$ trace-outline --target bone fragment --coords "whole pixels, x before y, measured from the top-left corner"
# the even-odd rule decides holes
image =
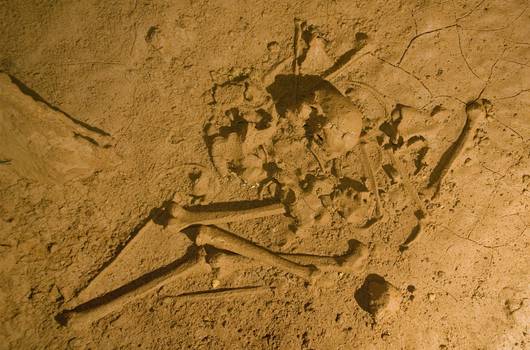
[[[393,150],[388,150],[387,153],[395,167],[400,176],[402,180],[403,185],[406,191],[416,205],[417,209],[421,211],[425,217],[428,213],[425,207],[420,198],[416,189],[412,184],[408,175],[403,168],[401,161],[395,157]]]
[[[163,300],[168,299],[176,299],[180,301],[197,300],[224,299],[228,297],[241,296],[253,296],[251,295],[270,293],[272,292],[272,288],[267,286],[249,286],[245,287],[227,288],[222,288],[210,290],[192,292],[184,293],[178,295],[172,296],[171,295],[163,297]]]
[[[382,214],[382,208],[381,201],[379,193],[379,188],[373,167],[369,159],[363,142],[360,143],[361,156],[362,162],[369,177],[372,183],[372,190],[374,194],[376,202],[376,218],[380,218]]]

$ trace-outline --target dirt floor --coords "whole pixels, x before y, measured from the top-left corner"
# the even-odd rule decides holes
[[[306,1],[164,0],[80,1],[0,0],[0,349],[104,349],[127,348],[188,349],[530,349],[530,10],[529,0]]]

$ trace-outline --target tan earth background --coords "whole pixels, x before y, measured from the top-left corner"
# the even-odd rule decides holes
[[[119,348],[196,349],[528,349],[530,316],[530,3],[526,0],[308,1],[162,0],[74,1],[0,0],[0,349],[115,349]]]

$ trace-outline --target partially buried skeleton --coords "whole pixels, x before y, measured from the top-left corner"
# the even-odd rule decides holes
[[[236,211],[208,212],[190,211],[174,203],[157,218],[171,231],[180,231],[191,226],[201,225],[192,236],[196,247],[211,246],[222,251],[229,251],[284,270],[309,281],[316,281],[322,271],[338,271],[355,272],[362,268],[367,258],[367,246],[353,240],[349,241],[349,251],[341,256],[319,256],[304,254],[277,254],[215,226],[222,223],[252,219],[270,215],[287,214],[292,217],[296,228],[305,228],[328,222],[332,211],[336,211],[351,222],[360,225],[366,221],[368,211],[357,191],[341,182],[339,161],[359,143],[362,126],[362,116],[353,103],[329,82],[317,75],[283,75],[277,74],[266,90],[261,87],[267,83],[267,77],[256,84],[249,80],[242,83],[228,83],[215,89],[214,98],[225,108],[232,103],[236,105],[225,110],[221,118],[213,118],[205,130],[213,164],[221,176],[233,174],[249,184],[260,186],[262,192],[267,190],[281,199],[281,203],[269,204],[256,208]],[[98,296],[89,298],[79,297],[69,302],[56,319],[63,324],[81,324],[97,320],[165,284],[173,276],[178,275],[198,261],[201,251],[194,248],[183,263],[146,282],[137,280]],[[323,41],[315,34],[308,46],[304,62],[295,56],[295,71],[309,71],[321,61],[319,48]],[[217,253],[207,259],[213,264],[219,258]]]
[[[157,219],[169,230],[176,232],[192,226],[198,228],[189,237],[195,242],[183,258],[159,269],[146,280],[145,275],[120,287],[97,296],[82,297],[71,300],[57,317],[58,322],[80,324],[97,320],[119,309],[124,305],[158,289],[196,264],[205,254],[209,264],[216,264],[223,251],[229,251],[264,264],[271,265],[312,282],[318,281],[321,271],[359,272],[365,264],[368,253],[367,247],[360,242],[349,241],[350,249],[345,255],[331,257],[302,254],[284,254],[274,253],[217,226],[223,223],[253,219],[273,215],[286,214],[293,219],[293,227],[297,230],[329,223],[332,214],[337,213],[347,222],[356,226],[364,226],[371,218],[380,216],[379,192],[372,166],[360,141],[363,127],[363,116],[353,103],[329,82],[348,67],[352,60],[330,67],[331,61],[323,49],[323,40],[316,31],[310,30],[306,33],[307,45],[303,54],[295,53],[292,74],[282,74],[291,60],[282,61],[264,77],[247,76],[214,86],[212,93],[214,114],[205,128],[205,136],[213,164],[221,176],[236,176],[249,185],[259,187],[262,194],[268,191],[271,196],[280,199],[280,203],[235,211],[200,211],[200,207],[186,209],[174,202]],[[419,208],[427,214],[398,158],[410,154],[417,158],[413,144],[419,140],[421,146],[419,156],[433,164],[440,164],[448,147],[459,141],[466,119],[460,120],[450,131],[440,127],[443,118],[454,118],[441,109],[434,109],[430,116],[405,106],[398,106],[392,114],[392,118],[378,134],[387,139],[386,148],[405,186]],[[342,160],[359,146],[360,158],[372,181],[372,192],[362,182],[343,177]],[[432,166],[425,167],[420,164],[413,175],[419,174],[428,181],[419,181],[420,189],[427,189],[439,186],[440,177],[433,177]],[[436,151],[425,156],[426,143]],[[196,248],[206,246],[217,248],[213,254],[207,250]],[[129,245],[144,235],[146,230],[142,229]],[[364,43],[360,40],[354,54],[363,49]]]

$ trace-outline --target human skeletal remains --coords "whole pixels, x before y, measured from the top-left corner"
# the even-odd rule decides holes
[[[221,176],[236,176],[249,185],[270,189],[273,195],[277,195],[285,206],[297,229],[329,223],[332,214],[337,213],[353,224],[362,225],[368,220],[373,204],[369,192],[362,193],[348,185],[336,168],[342,158],[355,149],[360,139],[363,120],[362,114],[351,101],[329,82],[317,75],[284,75],[278,74],[270,85],[263,87],[263,80],[253,76],[216,85],[212,92],[214,102],[213,115],[205,128],[207,142],[213,164]],[[296,60],[301,72],[316,72],[318,63],[330,61],[322,47],[322,39],[313,31],[302,61]],[[322,72],[330,67],[323,67]]]
[[[275,253],[242,238],[237,235],[214,226],[207,226],[203,224],[221,224],[236,221],[245,220],[283,213],[283,207],[274,204],[241,211],[195,212],[186,210],[176,205],[169,209],[169,229],[180,230],[193,225],[200,225],[194,240],[195,244],[182,263],[151,280],[136,285],[138,281],[133,281],[128,285],[120,287],[105,294],[89,300],[73,300],[67,306],[55,319],[62,324],[81,326],[96,321],[145,295],[158,289],[170,280],[181,275],[197,264],[200,260],[198,247],[209,246],[214,247],[221,251],[229,251],[264,264],[273,266],[307,280],[312,281],[319,277],[321,271],[343,271],[356,272],[365,263],[367,256],[367,248],[362,244],[358,243],[353,245],[347,254],[336,257],[318,256],[306,254],[281,254]],[[212,258],[208,259],[210,264],[215,264],[214,260],[219,260],[219,250]]]
[[[378,188],[364,145],[360,144],[363,121],[363,116],[353,103],[325,78],[339,74],[330,67],[322,67],[323,62],[331,64],[323,48],[324,42],[317,32],[311,32],[303,55],[295,55],[293,75],[276,74],[271,81],[271,73],[262,78],[250,75],[216,85],[212,91],[213,116],[205,127],[205,138],[213,164],[221,177],[235,176],[248,185],[259,186],[262,191],[268,189],[281,203],[265,205],[257,208],[237,211],[206,211],[186,209],[174,202],[164,213],[166,228],[178,232],[191,226],[198,226],[192,237],[194,244],[187,259],[176,268],[136,288],[135,281],[94,299],[75,301],[57,317],[65,324],[77,320],[81,323],[94,321],[159,288],[170,279],[179,276],[200,261],[202,256],[210,254],[205,261],[211,266],[222,265],[222,261],[228,259],[249,259],[262,264],[273,266],[311,282],[317,281],[323,271],[359,272],[366,262],[368,251],[366,246],[358,242],[350,246],[350,250],[342,256],[318,256],[306,254],[287,254],[275,253],[214,225],[275,215],[286,214],[293,218],[296,228],[307,228],[317,224],[329,224],[332,215],[337,214],[349,223],[359,226],[368,222],[377,201],[377,216],[381,216]],[[407,142],[420,135],[422,141],[439,138],[436,125],[417,129],[404,115],[411,114],[411,110],[403,107],[395,115],[391,127],[396,131],[389,136],[388,143],[397,145],[400,136],[406,137]],[[359,159],[371,179],[373,193],[369,192],[364,183],[344,176],[341,161],[353,153],[360,153]],[[195,181],[193,196],[198,198],[204,197],[208,181]],[[213,253],[197,248],[205,246],[216,248]],[[226,255],[227,250],[236,255]]]

